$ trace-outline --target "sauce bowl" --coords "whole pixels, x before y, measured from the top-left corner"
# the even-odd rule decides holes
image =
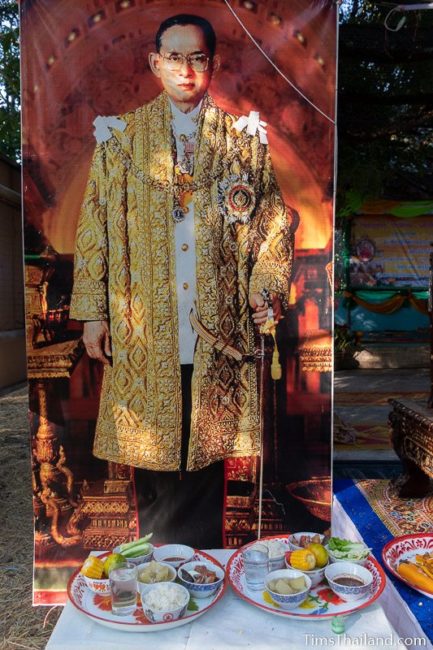
[[[372,588],[373,574],[366,568],[356,563],[340,561],[335,563],[329,564],[325,569],[325,576],[332,591],[344,600],[349,602],[362,599],[370,593]],[[335,581],[341,578],[356,579],[357,584],[351,585],[340,584]]]

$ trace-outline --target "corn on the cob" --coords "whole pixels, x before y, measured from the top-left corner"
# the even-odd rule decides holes
[[[104,563],[100,559],[95,556],[89,556],[85,561],[81,569],[81,573],[85,576],[89,578],[97,579],[101,579],[104,574]]]
[[[290,556],[290,565],[294,568],[298,569],[302,571],[308,571],[314,569],[316,565],[316,559],[314,554],[310,550],[306,549],[300,549],[292,552]]]

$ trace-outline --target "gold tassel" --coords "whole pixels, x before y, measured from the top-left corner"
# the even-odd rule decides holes
[[[282,375],[282,368],[279,359],[279,352],[276,339],[276,324],[273,318],[268,318],[266,322],[261,326],[260,331],[262,335],[271,335],[273,339],[274,343],[274,348],[272,357],[271,370],[271,375],[272,379],[276,381],[281,379]]]
[[[275,330],[272,335],[274,342],[274,348],[272,357],[271,370],[271,375],[272,379],[276,381],[281,379],[282,375],[282,369],[279,358],[279,353],[275,334]]]

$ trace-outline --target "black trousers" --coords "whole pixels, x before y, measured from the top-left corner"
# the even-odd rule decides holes
[[[183,543],[198,548],[220,548],[223,544],[224,462],[220,461],[200,470],[192,472],[185,472],[190,429],[192,365],[181,365],[182,391],[182,428],[181,471],[165,472],[135,469],[135,482],[141,535],[154,531],[152,541],[159,543]]]

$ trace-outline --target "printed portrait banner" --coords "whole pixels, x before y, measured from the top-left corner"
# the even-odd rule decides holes
[[[431,232],[431,216],[422,216],[405,219],[384,215],[378,216],[358,216],[353,219],[351,230],[350,286],[362,288],[372,287],[395,288],[410,287],[419,289],[428,287],[429,279],[429,263]]]
[[[24,0],[21,4],[22,43],[26,306],[35,529],[34,604],[65,603],[67,581],[92,551],[106,551],[153,532],[152,543],[180,542],[198,548],[236,548],[257,538],[305,530],[324,532],[331,519],[331,333],[336,3],[308,0],[203,1],[127,0],[84,1]]]

